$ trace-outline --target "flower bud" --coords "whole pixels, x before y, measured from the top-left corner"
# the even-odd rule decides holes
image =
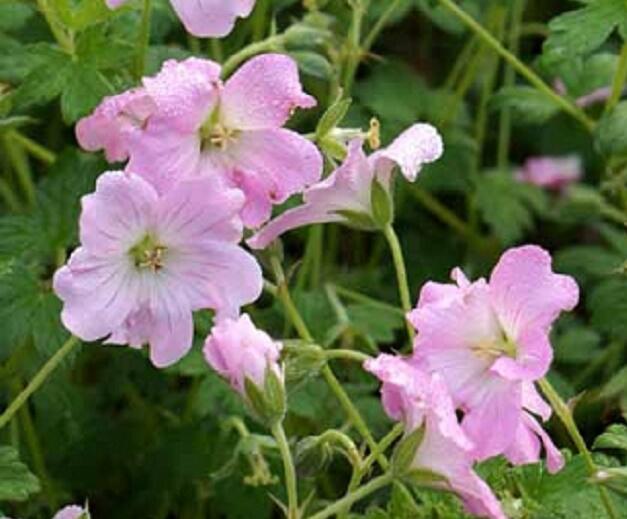
[[[281,344],[273,340],[264,332],[255,327],[248,315],[244,314],[237,320],[228,319],[216,325],[205,343],[204,352],[207,362],[222,376],[227,379],[232,387],[243,396],[254,415],[265,423],[270,424],[282,419],[286,409],[283,368],[279,363]]]

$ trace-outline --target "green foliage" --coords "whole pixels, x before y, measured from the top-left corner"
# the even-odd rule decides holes
[[[477,187],[476,195],[482,218],[491,228],[497,237],[505,244],[512,244],[521,238],[533,225],[533,215],[541,214],[546,209],[547,201],[545,194],[534,186],[518,183],[511,174],[494,172],[483,176]]]
[[[31,495],[39,491],[40,487],[38,479],[31,473],[26,465],[19,461],[18,454],[14,448],[7,446],[0,446],[0,501],[24,501]]]
[[[549,98],[543,93],[532,87],[520,86],[513,86],[509,87],[504,87],[492,97],[491,105],[494,110],[501,110],[506,107],[511,110],[514,117],[514,121],[521,124],[539,124],[543,123],[559,112],[559,108],[554,101]]]
[[[554,59],[563,59],[592,52],[604,43],[616,27],[623,37],[627,37],[627,14],[623,0],[592,0],[581,8],[561,15],[550,21],[549,28],[551,32],[544,46],[545,51]]]
[[[601,152],[606,155],[627,155],[627,102],[620,102],[612,112],[607,115],[600,121],[596,131],[596,142]]]

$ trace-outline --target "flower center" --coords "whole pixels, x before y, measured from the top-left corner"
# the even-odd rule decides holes
[[[502,354],[515,359],[517,355],[517,348],[515,343],[504,334],[502,334],[500,338],[484,340],[477,343],[473,346],[472,350],[479,356],[492,358],[501,356]]]
[[[164,265],[164,257],[168,247],[159,244],[155,237],[149,234],[147,234],[129,250],[129,254],[133,260],[135,266],[139,269],[147,268],[155,272],[159,271]]]
[[[202,150],[217,148],[223,151],[227,149],[228,146],[234,142],[239,134],[239,131],[234,129],[228,128],[219,121],[216,110],[207,120],[200,129],[201,145]]]

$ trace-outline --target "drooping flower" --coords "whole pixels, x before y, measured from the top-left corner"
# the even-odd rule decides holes
[[[471,283],[458,268],[452,274],[457,285],[428,282],[422,289],[417,307],[407,316],[418,332],[411,361],[443,376],[457,406],[465,412],[462,427],[475,444],[475,454],[479,460],[503,453],[515,464],[538,460],[541,439],[547,453],[547,463],[550,470],[559,470],[563,462],[560,454],[540,427],[533,415],[548,419],[552,411],[536,391],[533,382],[546,374],[552,359],[552,350],[549,340],[550,327],[561,312],[573,309],[578,300],[578,286],[571,277],[551,272],[551,255],[538,246],[523,246],[506,251],[492,272],[489,282],[481,279]]]
[[[576,156],[568,156],[564,157],[532,157],[527,159],[523,167],[516,172],[516,177],[519,181],[535,185],[552,190],[559,191],[581,179],[583,174],[582,169],[582,164],[580,158]]]
[[[58,511],[52,519],[89,519],[89,513],[87,509],[77,505],[69,505]]]
[[[263,331],[255,327],[249,316],[245,314],[236,320],[228,319],[214,326],[204,345],[204,354],[207,361],[219,374],[229,381],[234,390],[245,397],[245,379],[248,379],[258,387],[263,388],[267,371],[272,371],[279,379],[283,380],[283,370],[279,363],[280,352],[282,347],[281,343],[275,341]]]
[[[410,468],[430,471],[438,475],[438,479],[433,479],[429,484],[436,489],[452,491],[459,495],[467,511],[482,517],[506,519],[500,504],[488,486],[473,470],[473,445],[459,425],[452,400],[443,379],[437,374],[430,374],[401,357],[383,354],[375,359],[368,360],[364,365],[365,369],[379,378],[382,383],[382,403],[387,414],[393,419],[404,423],[406,435],[424,426],[424,435],[411,463]]]
[[[164,367],[180,359],[191,347],[193,332],[192,311],[203,308],[215,309],[218,318],[235,317],[242,305],[253,301],[259,296],[262,286],[261,270],[254,258],[237,245],[242,236],[242,225],[237,215],[243,203],[241,192],[219,186],[211,179],[196,179],[181,183],[164,195],[159,195],[153,187],[139,176],[121,172],[106,172],[98,179],[95,193],[83,197],[80,221],[80,247],[74,251],[66,265],[57,271],[54,277],[54,289],[63,302],[62,321],[69,330],[83,340],[90,341],[106,338],[108,343],[140,346],[146,343],[150,344],[150,358],[155,366]]]
[[[197,37],[223,37],[231,32],[238,17],[245,18],[250,14],[255,4],[255,0],[171,0],[172,6],[188,32]],[[115,9],[128,2],[128,0],[106,0],[107,6],[111,9]]]
[[[108,146],[103,136],[120,134],[130,159],[127,169],[142,176],[153,184],[161,194],[183,179],[206,176],[219,176],[226,185],[240,188],[247,198],[241,215],[245,225],[255,228],[269,218],[273,204],[280,203],[319,179],[322,171],[322,159],[316,147],[309,141],[295,132],[282,127],[296,107],[314,107],[316,100],[302,91],[296,65],[292,59],[284,55],[269,54],[256,57],[247,62],[223,85],[219,78],[220,67],[212,61],[192,58],[179,62],[172,60],[165,62],[158,76],[144,79],[141,91],[155,107],[141,125],[141,131],[111,133],[110,118],[97,117],[100,108],[80,126],[80,142],[88,144],[87,149]]]
[[[388,147],[378,151],[367,158],[364,152],[361,139],[354,139],[349,143],[347,157],[341,166],[325,179],[305,190],[303,205],[287,211],[266,225],[247,242],[254,248],[263,248],[286,231],[314,223],[347,222],[354,216],[370,219],[372,214],[371,195],[373,181],[377,179],[385,188],[389,188],[393,167],[398,166],[405,177],[413,182],[423,165],[437,160],[442,155],[443,147],[441,137],[433,126],[426,124],[415,124],[399,135]]]

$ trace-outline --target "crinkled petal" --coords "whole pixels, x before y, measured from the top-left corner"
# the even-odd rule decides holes
[[[394,166],[398,166],[406,179],[413,182],[424,165],[435,161],[443,154],[443,144],[442,139],[435,127],[429,124],[419,123],[412,126],[403,132],[387,147],[374,153],[370,158],[379,178],[387,185],[390,173]]]
[[[77,248],[71,256],[66,266],[60,268],[54,275],[53,286],[55,292],[64,303],[61,319],[65,327],[82,340],[91,341],[103,338],[119,327],[136,304],[138,296],[138,286],[129,261],[122,258],[96,257],[82,248]]]
[[[217,104],[219,93],[219,84],[220,66],[213,61],[191,57],[182,61],[168,60],[164,63],[159,73],[153,77],[144,77],[143,82],[144,86],[157,108],[155,115],[158,119],[166,122],[169,127],[183,133],[196,132],[209,116]],[[192,3],[197,0],[186,0]]]
[[[246,193],[246,201],[242,214],[243,223],[249,227],[258,227],[270,217],[272,205],[284,202],[291,195],[297,193],[319,180],[322,172],[322,159],[319,151],[312,143],[291,130],[277,129],[241,132],[235,143],[227,150],[232,182]]]
[[[188,32],[197,37],[224,37],[232,31],[237,17],[247,17],[252,10],[255,0],[171,0],[172,5]]]
[[[466,413],[462,422],[462,427],[475,445],[474,454],[478,460],[483,460],[504,452],[509,446],[513,440],[522,418],[522,393],[521,384],[496,378],[485,379],[482,386],[475,391],[472,398],[466,405]]]
[[[151,120],[146,129],[141,135],[132,138],[130,146],[130,159],[125,170],[141,176],[153,185],[159,193],[164,193],[181,180],[199,175],[201,153],[199,136],[194,133],[182,133],[172,128],[165,120]]]
[[[537,421],[537,420],[525,412],[524,420],[527,426],[539,436],[545,450],[547,467],[550,473],[555,473],[561,470],[565,463],[564,457],[554,444],[549,436]]]
[[[154,208],[157,203],[158,197],[156,192],[151,185],[138,176],[117,172],[105,172],[98,179],[95,192],[82,198],[82,212],[80,218],[80,242],[92,252],[102,254],[123,254],[138,240],[142,238],[146,228],[152,225],[154,218]]]
[[[151,114],[155,111],[156,107],[144,89],[134,89],[115,96],[105,97],[92,114],[79,120],[76,126],[76,137],[81,147],[88,151],[95,151],[104,150],[108,162],[119,162],[127,159],[129,152],[129,139],[133,135],[141,132]]]
[[[244,130],[255,130],[281,127],[288,119],[296,108],[309,108],[316,105],[316,99],[303,92],[298,74],[296,62],[288,56],[279,54],[265,54],[253,58],[240,67],[226,83],[222,92],[220,110],[222,123],[229,128]]]
[[[490,280],[490,297],[504,329],[510,338],[515,342],[530,328],[547,330],[561,312],[571,310],[576,306],[579,296],[578,286],[572,277],[553,273],[551,269],[551,255],[539,246],[528,245],[510,249],[503,254],[493,271]],[[522,356],[525,352],[521,351]]]

